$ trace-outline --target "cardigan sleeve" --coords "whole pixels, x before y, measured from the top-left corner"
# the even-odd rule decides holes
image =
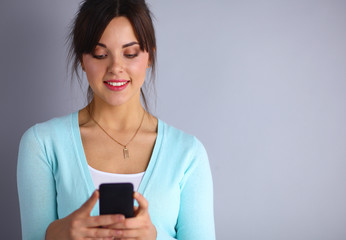
[[[53,174],[52,165],[49,161],[44,146],[37,136],[36,131],[36,125],[25,132],[21,140],[19,148],[17,170],[17,183],[21,217],[22,233],[22,239],[27,240],[31,240],[44,239],[46,230],[50,223],[57,219],[56,204],[56,197],[55,182]]]
[[[178,219],[176,227],[177,233],[177,239],[188,239],[211,240],[215,239],[214,217],[213,204],[213,188],[212,177],[207,154],[202,144],[195,138],[195,152],[193,159],[184,176],[180,184],[181,192],[181,201]]]
[[[156,240],[176,240],[176,238],[171,237],[165,230],[160,228],[161,227],[155,226],[156,228],[157,235]]]

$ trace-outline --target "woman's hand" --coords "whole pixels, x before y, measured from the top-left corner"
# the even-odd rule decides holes
[[[117,222],[117,223],[106,226],[104,226],[105,228],[112,229],[116,231],[115,238],[113,239],[126,240],[132,239],[141,240],[155,240],[157,235],[156,228],[152,223],[149,215],[148,206],[148,202],[142,195],[135,191],[134,197],[137,201],[140,207],[135,207],[135,217],[131,218],[127,218]]]
[[[67,240],[98,239],[108,239],[113,240],[116,235],[117,230],[104,228],[99,228],[102,226],[120,223],[124,222],[124,216],[120,215],[111,215],[93,216],[89,216],[92,210],[99,197],[99,192],[95,191],[89,199],[78,209],[74,212],[68,216],[62,219],[57,220],[51,223],[47,229],[46,234],[46,240],[60,240],[62,239]]]

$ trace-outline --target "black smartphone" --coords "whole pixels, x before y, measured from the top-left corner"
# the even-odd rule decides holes
[[[99,188],[100,195],[99,200],[99,205],[100,215],[107,214],[123,214],[127,218],[134,217],[134,210],[133,187],[133,183],[107,183],[105,184],[101,184]]]

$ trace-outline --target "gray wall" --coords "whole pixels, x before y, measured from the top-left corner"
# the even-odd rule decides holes
[[[168,1],[150,0],[155,15],[158,44],[157,108],[155,112],[158,117],[171,124],[199,137],[207,148],[214,178],[215,194],[215,214],[217,238],[243,240],[346,240],[346,123],[346,1],[337,0],[249,1],[182,0]],[[76,84],[71,85],[66,70],[64,38],[79,1],[63,0],[2,0],[0,4],[1,88],[1,154],[2,164],[0,177],[1,191],[1,235],[14,239],[20,239],[20,225],[15,173],[18,144],[22,133],[32,124],[79,109],[84,103],[84,95]]]

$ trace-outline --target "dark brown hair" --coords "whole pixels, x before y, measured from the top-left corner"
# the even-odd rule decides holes
[[[128,18],[131,23],[138,41],[141,50],[149,53],[149,61],[151,65],[151,81],[154,81],[156,61],[156,41],[154,28],[152,20],[152,15],[147,5],[144,0],[84,0],[81,4],[71,28],[68,38],[69,46],[70,44],[68,58],[70,63],[72,61],[72,78],[75,73],[80,82],[80,77],[78,72],[83,54],[88,54],[93,52],[105,29],[113,18],[122,16]],[[141,96],[146,109],[148,111],[148,104],[142,88],[141,90]],[[93,93],[89,85],[87,100],[89,104],[93,98]],[[154,84],[153,89],[155,90]]]

